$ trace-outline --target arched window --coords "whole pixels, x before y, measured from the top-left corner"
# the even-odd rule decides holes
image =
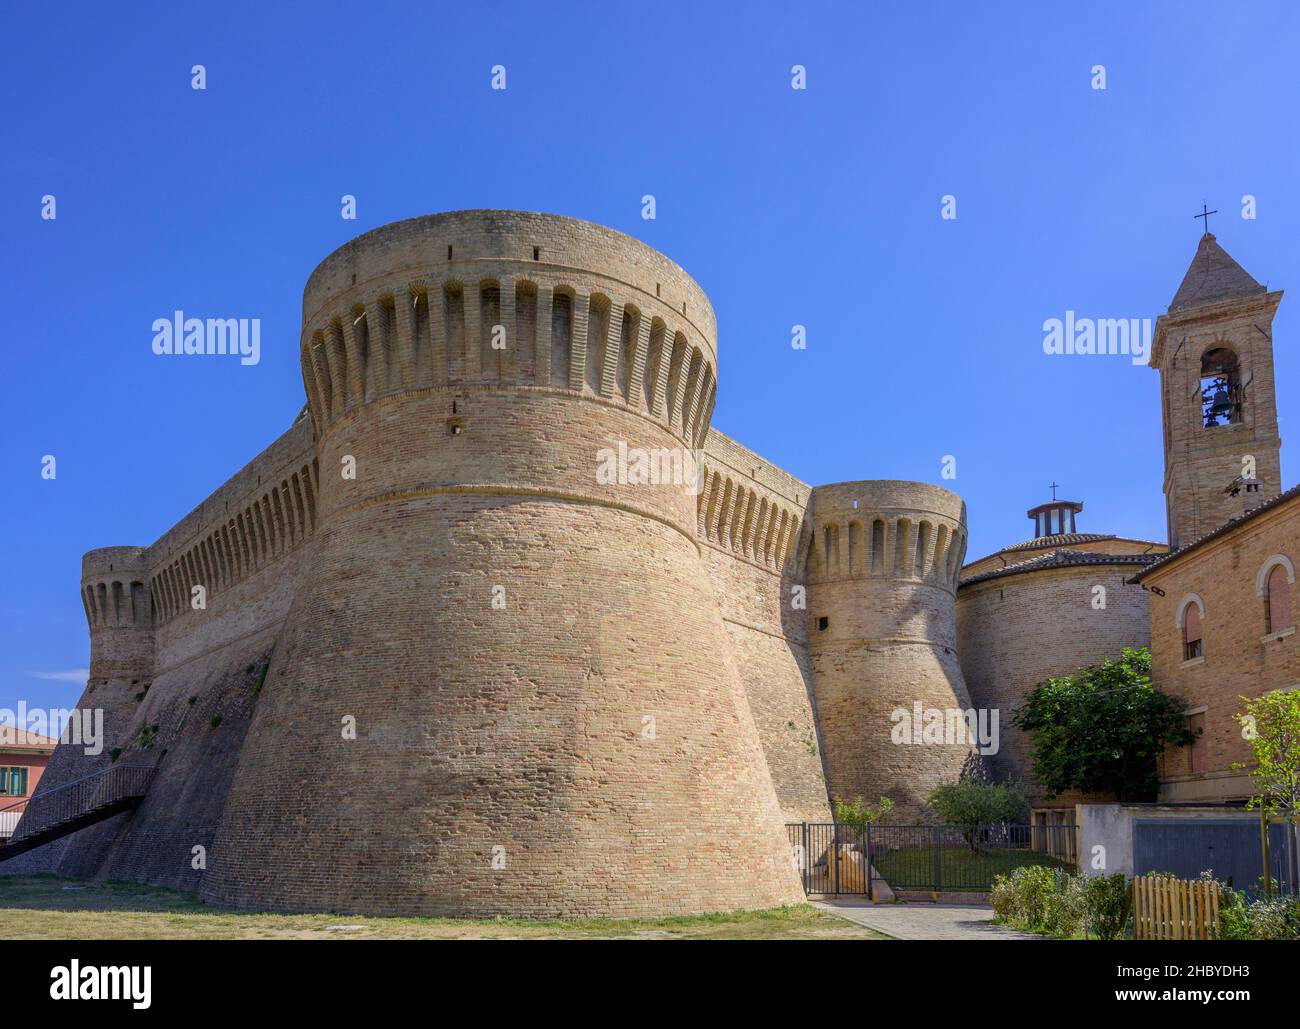
[[[1285,555],[1275,554],[1266,560],[1259,570],[1256,583],[1257,592],[1265,602],[1265,633],[1278,633],[1294,626],[1291,601],[1291,594],[1295,579],[1294,565]]]
[[[1267,627],[1268,632],[1277,632],[1293,626],[1293,620],[1291,614],[1291,585],[1288,580],[1286,570],[1282,565],[1275,565],[1269,575],[1265,592]]]
[[[1181,631],[1183,650],[1183,660],[1188,661],[1203,657],[1204,653],[1202,623],[1204,613],[1202,600],[1194,594],[1190,594],[1181,601],[1178,611],[1176,622]]]
[[[1235,354],[1227,348],[1218,347],[1209,350],[1202,356],[1200,378],[1203,425],[1207,427],[1237,423],[1242,420],[1242,391],[1240,382],[1238,361]]]
[[[1189,609],[1186,615],[1183,630],[1183,640],[1184,660],[1190,660],[1203,656],[1203,645],[1200,612],[1194,604]]]

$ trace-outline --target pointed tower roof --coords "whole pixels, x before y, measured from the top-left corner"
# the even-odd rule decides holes
[[[1207,232],[1202,236],[1195,256],[1169,308],[1173,312],[1231,299],[1266,293],[1266,288],[1260,284],[1220,247],[1214,235]]]

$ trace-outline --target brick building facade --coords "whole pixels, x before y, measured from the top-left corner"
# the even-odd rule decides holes
[[[1149,593],[1154,684],[1185,701],[1188,726],[1199,735],[1192,745],[1163,755],[1159,799],[1176,802],[1241,802],[1250,795],[1248,773],[1231,765],[1251,762],[1251,751],[1234,716],[1245,710],[1242,698],[1300,686],[1300,662],[1290,596],[1300,555],[1300,488],[1282,492],[1271,323],[1282,296],[1281,291],[1269,292],[1228,256],[1207,232],[1168,313],[1158,320],[1151,364],[1161,372],[1169,526],[1175,549],[1132,579]]]

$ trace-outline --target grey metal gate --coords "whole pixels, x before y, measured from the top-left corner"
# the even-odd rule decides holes
[[[1252,819],[1206,819],[1136,819],[1133,828],[1133,874],[1138,875],[1166,872],[1184,879],[1194,879],[1207,871],[1238,889],[1254,893],[1264,870],[1259,821]],[[1287,889],[1290,835],[1282,824],[1269,825],[1270,874],[1276,888]]]

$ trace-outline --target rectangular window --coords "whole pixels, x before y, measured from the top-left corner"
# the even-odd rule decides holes
[[[28,769],[24,767],[0,767],[0,796],[27,796],[27,781]]]

